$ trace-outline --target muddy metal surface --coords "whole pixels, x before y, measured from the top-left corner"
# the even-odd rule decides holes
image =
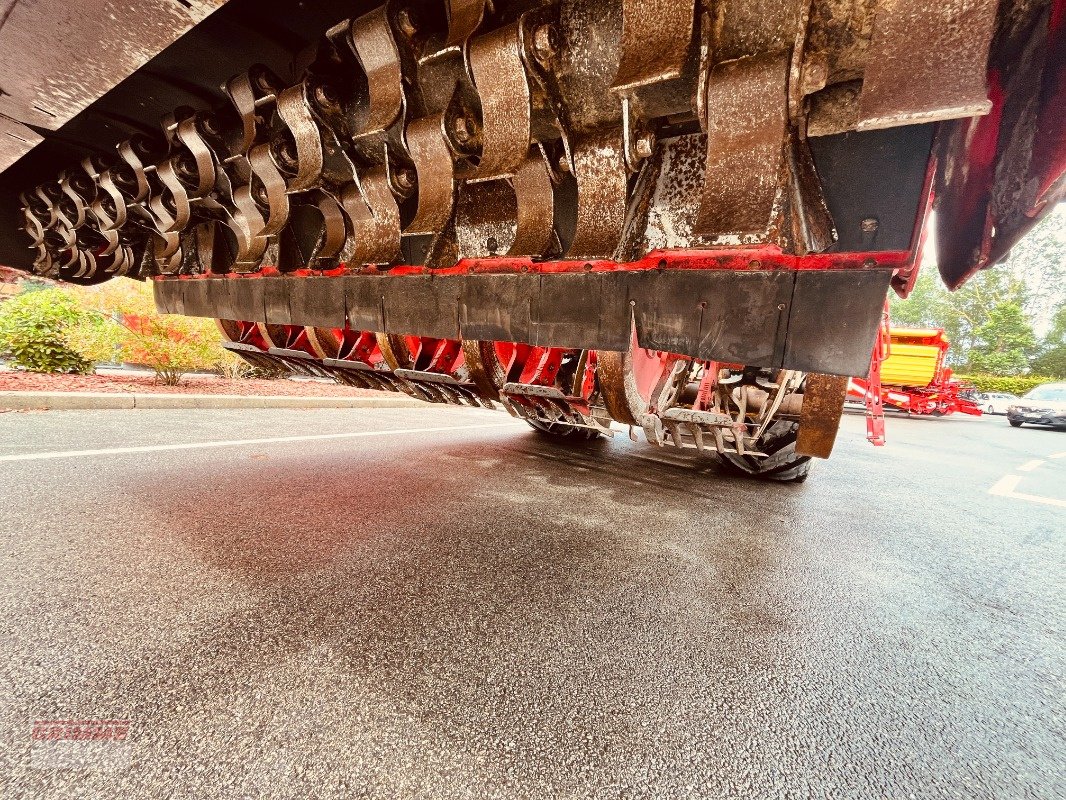
[[[879,452],[862,441],[861,418],[848,417],[834,460],[819,464],[805,485],[769,486],[722,476],[711,463],[692,471],[675,455],[624,439],[560,449],[497,414],[428,408],[424,410],[14,413],[0,415],[0,766],[5,796],[572,797],[1060,797],[1065,796],[1066,432],[1009,428],[1004,419],[889,420],[890,445]],[[127,720],[128,736],[70,756],[69,743],[33,740],[35,720]],[[276,437],[289,440],[179,449],[159,445]]]

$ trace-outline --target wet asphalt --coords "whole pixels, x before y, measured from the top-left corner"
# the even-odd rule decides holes
[[[768,485],[722,475],[716,467],[624,438],[562,447],[487,411],[430,408],[409,410],[0,413],[0,793],[7,797],[857,797],[1066,797],[1066,432],[1008,427],[1004,418],[889,419],[889,446],[878,450],[864,442],[862,418],[846,416],[836,454],[801,485]],[[56,768],[30,736],[35,719],[128,719],[127,740],[102,745],[115,759]],[[11,460],[8,456],[215,441],[365,432],[368,436]]]

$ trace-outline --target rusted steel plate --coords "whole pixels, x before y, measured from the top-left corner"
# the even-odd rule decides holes
[[[836,438],[847,393],[849,378],[845,376],[828,375],[820,373],[809,373],[805,380],[802,407],[796,447],[796,454],[825,458],[830,457]]]
[[[226,0],[138,0],[115,0],[71,3],[67,0],[41,0],[6,3],[0,34],[0,114],[29,125],[56,130],[222,5]]]
[[[717,65],[710,74],[706,90],[707,125],[708,135],[704,186],[696,226],[698,231],[717,238],[724,244],[743,244],[765,237],[781,201],[781,169],[787,124],[787,83],[789,62],[785,55],[743,58]]]
[[[185,314],[213,317],[228,306],[241,319],[265,318],[268,323],[339,327],[339,297],[343,294],[347,321],[351,329],[455,339],[518,341],[536,344],[618,351],[627,349],[635,319],[639,345],[705,359],[840,375],[863,374],[866,368],[892,271],[825,270],[821,271],[644,270],[591,273],[489,275],[357,275],[313,278],[276,276],[252,279],[171,280],[179,288],[156,286],[160,310],[173,312],[180,301]],[[220,299],[215,293],[230,291],[228,299]],[[266,312],[256,315],[256,304]]]
[[[535,338],[532,316],[540,284],[540,276],[530,274],[520,275],[472,275],[463,283],[460,299],[460,322],[462,338],[472,340],[505,341],[533,343]]]
[[[693,0],[623,0],[622,11],[623,22],[620,63],[611,87],[613,91],[621,93],[646,85],[679,77],[682,73],[692,40],[695,14]]]
[[[704,185],[704,163],[708,137],[701,133],[663,140],[659,144],[662,162],[654,187],[641,240],[640,252],[648,253],[658,249],[665,249],[697,247],[708,241],[696,233],[696,221]]]
[[[535,308],[535,345],[583,348],[582,341],[592,338],[596,341],[598,349],[613,350],[625,350],[631,339],[631,311],[624,291],[620,291],[619,282],[602,274],[576,274],[542,276]]]
[[[633,309],[639,345],[646,348],[686,354],[702,358],[737,362],[755,366],[780,367],[784,350],[790,299],[793,289],[794,273],[761,271],[757,272],[677,271],[639,274],[630,277],[628,296]]]
[[[0,115],[0,171],[6,170],[20,158],[43,140],[44,138],[30,128],[12,119]],[[7,99],[0,96],[0,100]]]
[[[419,335],[435,338],[459,339],[459,299],[462,278],[425,275],[413,275],[400,280],[394,279],[385,283],[383,299],[384,330],[390,333]]]
[[[999,3],[995,0],[881,0],[875,15],[872,41],[868,51],[860,101],[859,131],[986,114],[991,109],[986,82],[988,53]]]
[[[829,270],[817,272],[803,271],[797,273],[788,330],[788,338],[782,365],[799,370],[851,376],[865,375],[869,367],[870,355],[881,320],[879,310],[883,307],[891,275],[889,270],[863,271]]]

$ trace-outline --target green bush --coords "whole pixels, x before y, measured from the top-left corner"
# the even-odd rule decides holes
[[[127,360],[150,367],[160,382],[167,385],[177,385],[186,372],[217,370],[220,360],[219,334],[213,321],[179,316],[165,316],[152,313],[143,315],[125,314],[122,320],[127,332],[123,351]]]
[[[115,279],[99,286],[72,289],[82,306],[110,316],[116,321],[108,327],[110,336],[85,337],[84,345],[98,350],[117,349],[119,360],[152,368],[160,382],[171,385],[179,383],[186,372],[213,371],[229,377],[248,377],[242,373],[244,362],[221,346],[222,337],[214,320],[157,314],[150,283]]]
[[[8,358],[13,365],[40,372],[91,372],[97,363],[115,360],[148,366],[164,384],[178,384],[185,373],[196,371],[216,371],[228,377],[278,377],[261,370],[257,370],[221,347],[222,336],[213,320],[156,314],[150,284],[118,279],[98,287],[33,288],[0,305],[0,356]]]
[[[1009,376],[979,375],[954,375],[953,377],[961,382],[974,384],[979,392],[1009,392],[1020,396],[1038,385],[1056,380],[1055,378],[1044,376]]]
[[[96,363],[77,348],[72,337],[76,330],[93,328],[94,317],[82,310],[74,299],[60,289],[39,289],[22,293],[0,305],[0,353],[16,366],[36,372],[63,373],[84,373],[92,371]]]

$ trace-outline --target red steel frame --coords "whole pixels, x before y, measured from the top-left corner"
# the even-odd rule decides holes
[[[848,399],[865,403],[867,411],[867,438],[876,446],[884,445],[884,407],[888,406],[916,415],[930,415],[943,416],[958,412],[976,416],[982,416],[980,406],[959,395],[961,385],[951,377],[953,372],[943,364],[950,343],[941,336],[924,338],[920,343],[938,347],[939,351],[933,381],[926,387],[898,386],[884,386],[881,381],[881,364],[890,356],[891,341],[887,303],[881,330],[873,350],[869,375],[866,379],[852,377],[848,390]]]
[[[701,250],[657,250],[636,261],[624,262],[603,259],[538,261],[528,258],[484,258],[462,259],[452,266],[440,268],[404,265],[381,269],[375,266],[352,267],[345,265],[326,271],[303,269],[283,273],[275,267],[265,266],[257,272],[168,276],[158,276],[156,280],[192,280],[224,277],[228,279],[244,280],[285,275],[293,277],[371,274],[408,275],[436,274],[441,275],[537,273],[542,274],[655,270],[721,270],[744,271],[776,270],[785,271],[810,270],[890,270],[910,276],[915,260],[916,250],[848,253],[827,253],[798,256],[786,253],[774,244],[754,247]]]

